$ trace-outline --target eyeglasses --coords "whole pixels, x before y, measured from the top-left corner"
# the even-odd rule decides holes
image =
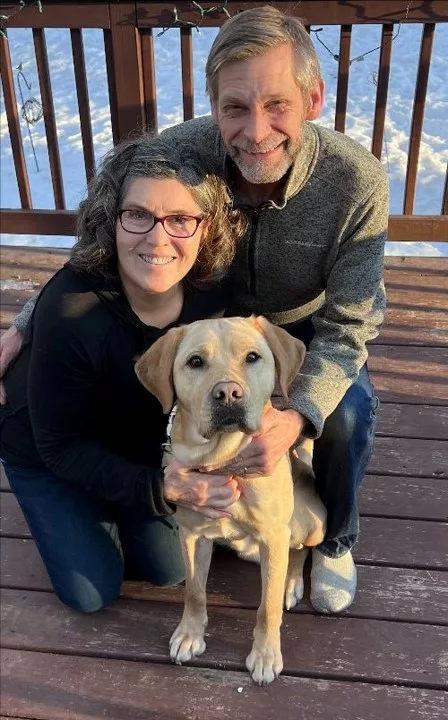
[[[122,228],[127,232],[133,234],[144,234],[152,230],[156,224],[160,222],[168,235],[175,238],[188,238],[194,235],[199,225],[204,218],[186,215],[170,215],[162,217],[157,217],[148,212],[137,209],[123,209],[118,214]]]

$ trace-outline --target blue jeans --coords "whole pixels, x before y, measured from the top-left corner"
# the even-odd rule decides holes
[[[73,609],[84,612],[98,611],[118,598],[122,579],[145,580],[157,585],[166,585],[180,583],[185,576],[176,522],[171,517],[151,517],[144,508],[127,508],[115,503],[108,502],[76,485],[57,479],[50,471],[15,467],[5,464],[5,470],[12,489],[20,504],[47,570],[55,592],[61,601]]]
[[[314,442],[313,466],[317,491],[327,510],[327,529],[325,539],[317,548],[325,555],[333,558],[342,557],[355,545],[359,536],[359,516],[357,494],[373,451],[377,409],[379,402],[375,396],[366,363],[362,368],[356,381],[348,390],[343,398],[332,414],[326,420],[321,437]],[[299,338],[308,346],[314,333],[311,319],[300,323],[285,327],[293,336]]]

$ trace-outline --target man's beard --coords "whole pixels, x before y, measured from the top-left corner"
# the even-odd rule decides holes
[[[277,132],[273,133],[261,143],[255,143],[248,141],[243,136],[227,148],[228,153],[238,168],[245,179],[252,184],[264,184],[275,183],[285,176],[294,162],[300,150],[302,143],[303,130],[298,137],[293,143],[288,137],[282,133]],[[281,158],[274,166],[268,161],[261,159],[250,165],[247,165],[240,151],[243,150],[250,153],[264,152],[268,152],[277,148],[280,144],[284,144],[284,150]]]

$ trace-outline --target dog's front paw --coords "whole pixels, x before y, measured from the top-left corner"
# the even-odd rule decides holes
[[[254,682],[260,685],[266,685],[272,682],[281,672],[283,667],[283,663],[281,651],[279,643],[273,644],[267,643],[261,647],[254,643],[252,650],[246,660],[246,666],[249,671]]]
[[[173,634],[170,639],[170,659],[179,665],[190,660],[194,657],[200,655],[205,651],[206,647],[204,639],[204,632],[203,628],[196,628],[193,626],[185,624],[181,622]]]
[[[288,578],[285,590],[285,606],[288,611],[293,608],[302,600],[304,593],[304,581],[301,575],[297,578]]]

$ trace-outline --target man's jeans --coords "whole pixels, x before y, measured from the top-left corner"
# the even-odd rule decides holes
[[[357,493],[373,450],[378,400],[375,396],[366,365],[363,365],[357,380],[349,389],[335,410],[326,420],[322,435],[314,444],[313,468],[315,475],[316,488],[327,510],[327,529],[324,542],[317,547],[324,555],[335,558],[343,556],[357,541],[359,534],[359,518]],[[300,338],[308,346],[314,333],[311,319],[300,323],[284,327],[294,336]]]
[[[107,502],[78,486],[58,479],[47,470],[34,470],[4,465],[12,489],[20,504],[44,562],[56,594],[62,602],[74,609],[85,612],[92,612],[107,606],[118,597],[122,579],[146,580],[158,585],[178,584],[185,576],[176,522],[171,517],[150,517],[143,507],[130,509],[114,503]]]

